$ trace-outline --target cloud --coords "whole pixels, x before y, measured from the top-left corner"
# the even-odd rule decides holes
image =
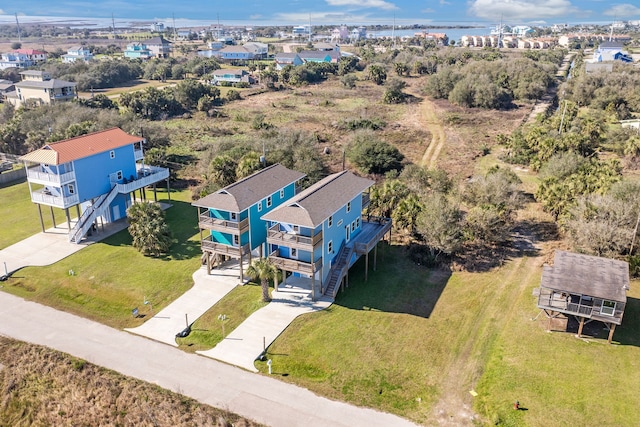
[[[508,19],[521,19],[526,20],[544,18],[552,18],[573,15],[584,15],[585,13],[572,5],[569,0],[542,0],[538,1],[524,0],[473,0],[469,2],[469,13],[478,17],[495,20],[501,17]]]
[[[361,9],[366,8],[377,8],[387,10],[399,9],[395,4],[381,0],[325,0],[328,5],[333,6],[347,6],[356,7]]]
[[[427,9],[423,9],[419,12],[428,14],[431,13],[435,13],[436,11],[434,9],[430,8],[425,8]]]
[[[630,4],[617,4],[612,7],[604,12],[604,15],[617,17],[620,18],[627,18],[636,16],[640,16],[640,8]]]
[[[0,9],[0,15],[4,15],[7,14],[3,11],[5,10]]]

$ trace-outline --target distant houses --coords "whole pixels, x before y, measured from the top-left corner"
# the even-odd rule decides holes
[[[89,49],[83,46],[76,46],[68,49],[66,54],[61,56],[64,63],[70,63],[78,61],[82,61],[87,62],[94,58]]]
[[[10,52],[12,53],[4,53],[0,54],[0,69],[15,68],[27,68],[35,65],[35,61],[29,58],[26,54],[16,53]]]
[[[219,69],[212,72],[213,79],[213,83],[217,85],[221,83],[246,83],[250,85],[255,83],[255,81],[251,74],[245,70],[239,69]]]
[[[144,60],[152,58],[168,58],[171,53],[171,43],[161,36],[157,36],[140,42],[135,42],[129,43],[123,53],[125,58],[134,59],[140,59]]]

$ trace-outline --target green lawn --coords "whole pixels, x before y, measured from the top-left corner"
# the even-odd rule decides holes
[[[225,296],[202,316],[194,322],[190,335],[185,338],[177,338],[176,340],[182,350],[192,352],[211,349],[216,346],[223,338],[222,322],[218,317],[224,314],[227,320],[223,322],[225,337],[254,312],[268,304],[261,301],[262,295],[260,285],[251,283],[243,286],[238,286]]]
[[[41,227],[38,212],[37,205],[31,202],[29,188],[26,181],[20,181],[15,183],[10,183],[0,187],[0,216],[6,224],[10,224],[12,226],[5,226],[0,234],[0,249],[5,248],[37,233],[41,232]],[[45,229],[53,226],[49,209],[43,206],[42,210]],[[61,223],[65,221],[64,211],[60,209],[54,208],[54,214],[57,223]]]
[[[133,319],[131,309],[139,306],[141,314],[146,314],[146,308],[142,305],[145,298],[153,304],[154,311],[160,310],[192,286],[192,275],[200,266],[200,250],[195,208],[190,205],[188,191],[170,193],[173,206],[166,211],[167,221],[176,240],[167,256],[159,258],[145,257],[131,246],[131,238],[126,229],[98,243],[92,245],[50,266],[42,267],[27,267],[14,274],[3,286],[5,291],[118,328],[138,326],[145,318]],[[159,201],[167,201],[166,190],[159,190]],[[74,276],[68,275],[70,270],[74,270]]]
[[[488,422],[504,425],[592,425],[631,426],[637,424],[635,392],[640,388],[640,339],[635,332],[640,328],[640,282],[633,283],[624,324],[616,332],[614,339],[622,344],[606,345],[606,334],[587,343],[566,333],[547,333],[543,316],[531,322],[538,312],[531,290],[539,284],[541,272],[539,257],[515,258],[499,269],[479,273],[457,272],[452,275],[436,273],[413,263],[400,247],[386,247],[377,272],[369,275],[369,281],[364,284],[362,259],[351,274],[351,285],[328,310],[299,317],[268,349],[274,370],[283,380],[296,383],[328,397],[395,413],[421,423],[433,422],[435,408],[442,409],[443,402],[458,401],[471,406]],[[528,411],[513,411],[512,405],[517,398]],[[445,405],[446,414],[456,415],[457,408]],[[266,373],[266,364],[257,361],[258,368]],[[468,392],[475,388],[479,396],[473,399]]]

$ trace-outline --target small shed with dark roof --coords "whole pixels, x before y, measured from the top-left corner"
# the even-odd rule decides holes
[[[616,325],[621,324],[627,299],[626,293],[629,289],[629,266],[627,262],[606,258],[563,251],[555,251],[554,266],[544,266],[538,298],[538,307],[544,310],[550,320],[559,316],[574,316],[580,324],[577,336],[581,335],[584,324],[594,320],[603,322],[609,330],[608,342],[611,342]]]

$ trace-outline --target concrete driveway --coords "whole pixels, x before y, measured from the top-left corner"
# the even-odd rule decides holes
[[[175,339],[177,333],[185,329],[187,320],[191,324],[201,316],[230,291],[241,284],[239,277],[239,265],[230,263],[226,268],[215,268],[208,276],[206,267],[202,267],[193,274],[194,286],[185,293],[140,326],[135,328],[126,328],[127,331],[153,339],[173,346],[177,346]]]

